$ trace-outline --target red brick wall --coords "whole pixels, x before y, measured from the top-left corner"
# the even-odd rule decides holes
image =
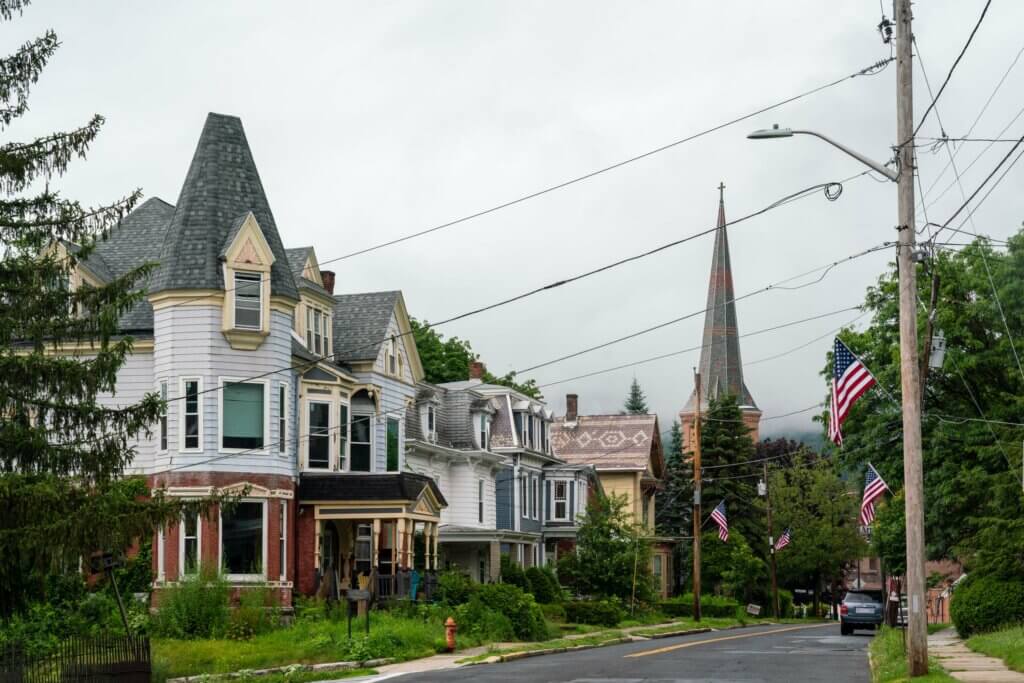
[[[294,545],[297,558],[294,564],[297,569],[297,578],[294,579],[296,588],[299,593],[305,595],[312,595],[316,588],[315,561],[316,526],[314,508],[310,506],[299,506],[295,524],[297,541]]]

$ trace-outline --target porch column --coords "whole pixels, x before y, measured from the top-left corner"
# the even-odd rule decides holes
[[[321,541],[323,524],[323,520],[315,520],[315,527],[314,552],[314,569],[319,571],[321,567]]]
[[[433,535],[434,557],[434,563],[433,568],[435,571],[439,569],[439,523],[435,522],[433,525]]]
[[[496,582],[500,577],[500,561],[501,553],[500,542],[495,540],[489,543],[489,560],[488,564],[489,578],[491,582]]]
[[[396,552],[398,556],[400,568],[404,570],[408,568],[406,527],[407,521],[405,518],[398,518],[396,521],[396,533],[399,541],[396,545]]]
[[[381,521],[378,517],[372,520],[371,554],[371,571],[375,571],[379,564],[379,555],[381,528]]]

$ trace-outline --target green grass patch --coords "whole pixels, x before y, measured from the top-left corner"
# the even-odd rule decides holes
[[[684,630],[704,628],[721,629],[742,625],[738,619],[717,617],[715,618],[703,618],[699,623],[690,618],[683,618],[675,620],[671,624],[667,624],[653,628],[636,630],[631,632],[632,635],[645,636],[650,636]]]
[[[525,643],[521,646],[506,648],[489,648],[488,652],[459,660],[458,663],[471,663],[483,661],[493,656],[515,653],[549,649],[599,645],[614,640],[621,639],[624,635],[622,631],[616,630],[606,630],[576,638],[561,638],[532,643]]]
[[[929,635],[946,629],[951,628],[952,625],[947,623],[928,623],[927,626],[927,632]]]
[[[903,644],[903,635],[900,630],[887,627],[883,627],[872,640],[870,647],[873,663],[872,679],[874,683],[898,683],[911,680],[915,683],[941,683],[952,682],[956,680],[945,672],[934,660],[930,662],[929,669],[930,673],[926,676],[909,679],[907,672],[907,660]]]
[[[1004,661],[1009,668],[1019,672],[1024,672],[1024,625],[993,632],[972,636],[966,642],[970,649]]]

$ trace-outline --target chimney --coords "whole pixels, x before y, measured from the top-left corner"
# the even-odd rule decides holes
[[[469,379],[482,380],[485,372],[486,372],[486,366],[481,360],[472,360],[469,365]]]
[[[566,411],[565,422],[576,422],[578,415],[578,394],[566,394]]]
[[[322,270],[321,273],[323,287],[327,290],[328,293],[333,295],[335,283],[335,271]]]

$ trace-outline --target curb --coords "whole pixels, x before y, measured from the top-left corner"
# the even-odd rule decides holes
[[[569,647],[563,647],[517,652],[496,656],[496,660],[501,663],[533,657],[592,649],[631,642],[633,642],[632,638],[627,636],[614,639],[595,644],[591,644]]]
[[[707,628],[702,628],[676,631],[647,635],[642,637],[649,639],[658,639],[681,636],[701,634],[711,632],[715,629],[705,627]]]
[[[298,664],[260,669],[244,670],[219,674],[201,674],[167,679],[166,683],[209,683],[213,681],[237,679],[244,676],[253,677],[259,677],[273,674],[300,671],[319,672],[346,671],[364,668],[373,668],[395,663],[395,658],[380,658],[360,662],[348,661],[313,664]]]

